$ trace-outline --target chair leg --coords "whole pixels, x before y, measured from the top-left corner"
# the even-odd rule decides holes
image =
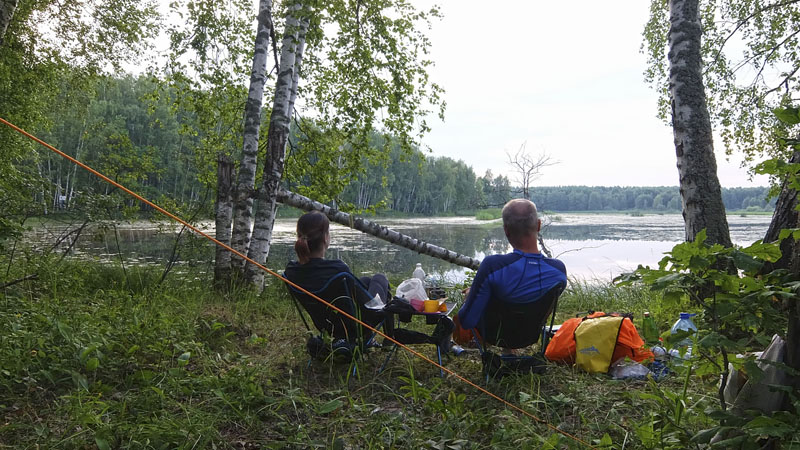
[[[388,363],[394,354],[398,347],[398,345],[394,344],[389,354],[384,361],[380,368],[378,372],[378,374],[382,373],[386,367]]]
[[[442,362],[441,347],[438,345],[436,345],[438,361],[439,365],[442,366]],[[440,377],[444,378],[444,372],[442,368],[440,366]]]

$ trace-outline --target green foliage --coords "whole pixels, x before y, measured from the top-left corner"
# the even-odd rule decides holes
[[[728,362],[741,371],[743,366],[751,378],[757,379],[760,372],[751,357],[732,356],[765,348],[773,334],[786,334],[787,318],[781,307],[783,300],[792,301],[796,295],[796,284],[784,269],[764,273],[764,265],[781,259],[780,242],[768,243],[757,241],[750,246],[726,248],[720,245],[705,244],[705,231],[700,231],[693,242],[678,243],[660,262],[657,270],[640,266],[635,272],[621,276],[618,281],[624,285],[640,282],[654,290],[663,292],[662,307],[683,310],[700,310],[698,335],[664,333],[665,343],[668,347],[688,337],[693,341],[693,354],[685,374],[687,385],[693,369],[699,375],[720,374],[727,369]],[[743,442],[750,442],[760,438],[783,439],[789,431],[796,432],[796,409],[792,414],[774,416],[770,419],[763,416],[736,416],[726,412],[721,398],[715,417],[723,420],[721,425],[713,428],[713,433],[702,433],[692,437],[695,442],[707,442],[717,432],[740,428],[744,433],[739,439]],[[665,422],[663,430],[673,435],[675,446],[686,445],[686,431],[680,426],[680,413],[686,410],[686,403],[672,393],[659,393],[658,398],[650,397],[666,407],[673,408],[673,420]],[[771,427],[760,426],[740,427],[760,417],[762,420],[775,420],[779,423]],[[782,237],[787,238],[794,233],[785,229]],[[660,421],[670,414],[661,414]]]
[[[499,208],[492,208],[488,209],[479,210],[476,214],[476,220],[493,220],[498,219],[502,217],[502,210]]]

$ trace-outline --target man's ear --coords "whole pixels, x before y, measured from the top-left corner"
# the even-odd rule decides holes
[[[537,222],[537,233],[540,232],[542,223],[541,219],[538,219]]]

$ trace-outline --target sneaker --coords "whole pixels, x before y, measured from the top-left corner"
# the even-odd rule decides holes
[[[353,345],[344,339],[338,339],[332,342],[331,348],[331,352],[333,357],[336,362],[351,362],[353,355]]]
[[[311,336],[307,341],[307,350],[309,354],[312,358],[319,359],[323,359],[328,356],[329,351],[326,347],[323,339],[319,336]]]

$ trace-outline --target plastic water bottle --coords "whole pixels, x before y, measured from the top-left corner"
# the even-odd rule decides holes
[[[690,317],[697,315],[695,314],[681,312],[680,315],[679,320],[675,322],[670,331],[671,334],[676,334],[680,331],[694,332],[695,333],[699,330]],[[670,350],[670,354],[674,356],[678,355],[685,359],[691,356],[691,350],[692,340],[688,337],[673,345],[673,349]]]
[[[649,344],[656,343],[658,342],[659,334],[657,326],[653,318],[651,317],[649,312],[644,312],[644,316],[642,324],[642,332],[645,342]]]
[[[411,275],[415,278],[416,278],[423,282],[423,286],[425,282],[425,277],[426,275],[423,269],[421,263],[416,263],[416,267]]]

